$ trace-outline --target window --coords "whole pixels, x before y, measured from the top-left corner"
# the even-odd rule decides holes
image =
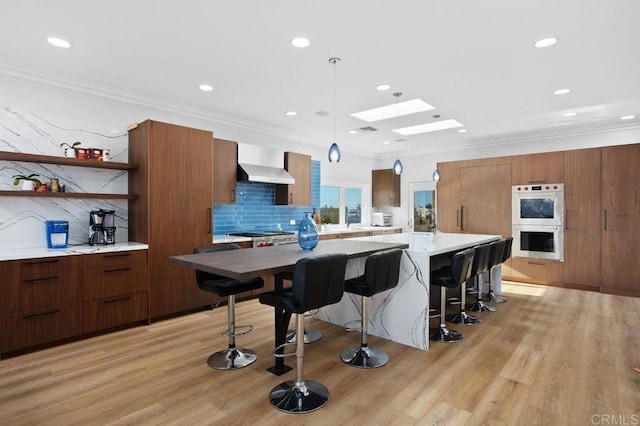
[[[320,203],[321,207],[320,212],[322,223],[341,224],[362,224],[366,213],[363,204],[364,186],[356,185],[343,186],[333,185],[322,185],[321,190]]]

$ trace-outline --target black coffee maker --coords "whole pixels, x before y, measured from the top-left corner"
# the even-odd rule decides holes
[[[99,210],[90,212],[89,241],[90,246],[96,245],[115,244],[115,233],[116,229],[115,224],[115,210],[105,210],[101,209]]]

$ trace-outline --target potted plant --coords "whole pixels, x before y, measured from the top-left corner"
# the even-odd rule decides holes
[[[65,151],[65,156],[68,157],[75,158],[77,157],[76,148],[76,147],[80,145],[82,143],[79,141],[75,141],[77,142],[73,142],[70,146],[68,143],[61,143],[60,146],[62,147],[66,146]]]
[[[35,174],[31,174],[27,176],[23,175],[13,175],[14,181],[14,186],[21,185],[21,190],[28,191],[32,191],[36,189],[41,185],[41,181],[38,179],[39,175]]]

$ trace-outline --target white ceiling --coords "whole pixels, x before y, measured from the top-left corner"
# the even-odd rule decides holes
[[[336,67],[336,140],[343,150],[381,158],[400,152],[429,153],[517,141],[640,126],[640,0],[496,0],[474,1],[450,0],[225,0],[113,0],[102,2],[79,0],[30,0],[4,2],[0,15],[0,72],[63,84],[149,104],[164,104],[169,108],[253,128],[328,147],[333,137],[333,66],[328,61],[332,56],[343,59]],[[375,123],[362,122],[348,114],[394,103],[393,91],[404,92],[403,101],[419,97],[437,108],[431,111]],[[382,141],[400,138],[389,129],[433,121],[432,114],[461,121],[469,131],[461,135],[456,129],[406,137],[406,142],[383,145]],[[557,35],[559,43],[545,50],[532,47],[537,39]],[[71,41],[72,49],[54,48],[44,40],[51,35]],[[296,36],[306,36],[312,44],[303,50],[292,47],[289,41]],[[351,135],[346,131],[368,125],[380,129],[376,132]],[[379,83],[389,83],[392,89],[380,93],[373,88]],[[214,91],[206,93],[197,88],[200,83],[212,84]],[[561,97],[553,94],[559,88],[570,88],[572,92]],[[621,115],[637,115],[636,120],[620,121]],[[575,118],[564,117],[568,111],[580,112]],[[288,110],[298,111],[295,117],[284,116]],[[318,110],[331,112],[329,116],[317,116]]]

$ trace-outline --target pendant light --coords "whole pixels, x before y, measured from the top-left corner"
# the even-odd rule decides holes
[[[441,177],[440,174],[439,170],[437,168],[435,169],[434,170],[432,176],[433,180],[435,183],[439,182]],[[441,115],[436,114],[431,117],[433,117],[436,122],[440,116]]]
[[[333,142],[329,149],[328,154],[328,158],[329,162],[339,162],[341,157],[340,149],[336,142],[336,77],[336,63],[342,59],[334,57],[329,59],[329,61],[333,66],[333,131]]]
[[[399,158],[397,158],[393,164],[393,173],[396,175],[401,175],[403,171],[403,165]],[[398,101],[399,103],[399,98],[403,94],[400,92],[394,92],[393,95],[396,99],[396,128],[398,128],[399,112],[399,108]],[[399,143],[402,139],[396,139],[397,157],[399,156]]]

